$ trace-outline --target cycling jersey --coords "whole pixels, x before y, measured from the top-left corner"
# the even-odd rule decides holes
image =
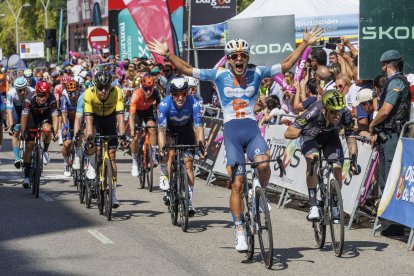
[[[33,95],[30,99],[26,99],[24,108],[22,114],[29,115],[27,114],[31,113],[34,119],[48,115],[56,115],[57,117],[58,113],[57,104],[54,96],[55,95],[49,94],[48,98],[44,104],[41,104],[37,103],[36,99],[36,95]]]
[[[133,112],[147,110],[151,108],[154,104],[154,100],[155,101],[155,105],[158,105],[160,103],[161,99],[159,91],[155,89],[154,90],[150,98],[146,99],[144,95],[142,94],[144,93],[142,89],[138,87],[134,92],[131,99],[129,112],[131,113]]]
[[[69,97],[69,96],[66,91],[62,94],[60,101],[60,103],[61,113],[66,112],[69,120],[72,121],[75,119],[75,114],[77,110],[77,104],[76,102],[74,103],[73,104]]]
[[[84,94],[86,93],[82,92],[80,96],[78,98],[76,110],[76,115],[78,115],[83,116],[84,110]]]
[[[161,102],[159,106],[158,113],[158,125],[165,128],[167,127],[181,127],[191,123],[191,120],[194,127],[198,127],[202,125],[201,116],[201,108],[199,103],[192,95],[187,95],[185,102],[182,108],[178,109],[175,104],[171,96],[165,97]]]
[[[120,88],[113,86],[110,91],[107,99],[103,102],[98,98],[97,94],[95,87],[88,88],[84,93],[84,112],[85,116],[99,116],[103,117],[108,116],[115,112],[118,114],[124,114],[124,107],[122,91]]]
[[[281,64],[270,66],[259,66],[246,69],[245,76],[241,79],[240,84],[231,71],[223,68],[207,69],[193,69],[193,77],[197,78],[204,81],[211,81],[215,83],[223,111],[224,119],[225,123],[234,119],[243,119],[247,118],[255,120],[254,107],[258,97],[260,84],[262,79],[267,77],[271,77],[282,71],[281,70]]]
[[[34,89],[30,87],[26,87],[26,94],[25,98],[21,100],[19,97],[17,92],[15,88],[12,88],[7,95],[6,110],[12,110],[13,119],[14,123],[19,123],[20,121],[21,116],[26,100],[30,100],[34,94]]]

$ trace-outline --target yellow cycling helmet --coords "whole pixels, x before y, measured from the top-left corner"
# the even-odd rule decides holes
[[[323,104],[326,109],[330,111],[339,111],[345,108],[345,99],[341,92],[336,90],[328,90],[323,94],[322,99]]]

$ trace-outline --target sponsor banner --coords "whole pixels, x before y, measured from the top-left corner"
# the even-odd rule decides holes
[[[410,228],[414,228],[414,139],[406,138],[401,138],[398,143],[385,187],[378,210],[378,215],[383,218],[402,224]]]
[[[129,58],[131,61],[133,57],[145,57],[150,58],[152,56],[140,32],[136,26],[134,21],[130,14],[128,9],[124,9],[119,13],[118,18],[118,24],[119,32],[118,30],[119,38],[119,42],[118,42],[120,58],[121,59]]]
[[[219,152],[223,141],[215,142],[216,137],[223,135],[223,121],[219,119],[208,117],[202,117],[206,144],[206,148],[207,154],[206,158],[202,161],[196,154],[195,158],[195,164],[202,166],[208,170],[212,170],[218,157]]]
[[[233,19],[229,20],[229,36],[225,38],[228,40],[240,38],[245,39],[249,44],[251,49],[250,56],[250,63],[267,66],[279,63],[291,53],[295,48],[295,21],[293,15],[287,15],[285,16],[277,16],[259,17],[240,19]]]
[[[184,13],[184,1],[182,0],[168,0],[167,3],[171,21],[174,40],[176,53],[178,49],[180,53],[182,52],[183,42],[183,35]]]
[[[226,168],[225,148],[224,143],[223,144],[219,151],[215,164],[213,168],[213,172],[225,175],[228,175]]]
[[[20,43],[19,44],[19,54],[21,59],[27,59],[44,58],[44,42],[22,42]]]
[[[404,61],[404,73],[410,73],[414,72],[414,50],[412,43],[414,36],[414,17],[412,16],[414,8],[414,1],[388,0],[365,0],[360,2],[359,46],[359,79],[373,79],[378,75],[382,74],[379,60],[382,53],[388,50],[393,49],[400,51],[402,53]],[[395,14],[399,16],[391,16]]]
[[[236,12],[237,0],[191,0],[191,25],[206,25],[213,24],[225,21],[235,16]]]
[[[227,30],[227,22],[220,23],[208,25],[192,25],[192,39],[193,47],[196,48],[214,47],[225,46],[225,33]]]

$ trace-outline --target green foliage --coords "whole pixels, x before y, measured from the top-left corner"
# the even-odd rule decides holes
[[[18,21],[19,35],[19,42],[26,41],[44,41],[45,35],[45,17],[44,8],[40,0],[8,0],[16,16],[22,3],[30,3],[32,7],[23,7]],[[7,1],[1,1],[0,8],[0,14],[5,14],[5,16],[1,18],[0,29],[0,48],[2,48],[4,57],[15,53],[16,49],[15,40],[16,31],[15,26],[15,20],[6,2]],[[66,9],[66,0],[51,0],[48,9],[48,27],[58,29],[59,25],[59,14],[61,8]],[[45,5],[48,0],[44,0]]]
[[[240,13],[241,12],[251,4],[254,0],[238,0],[237,3],[237,13]]]

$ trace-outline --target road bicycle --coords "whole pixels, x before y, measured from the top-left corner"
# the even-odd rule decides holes
[[[153,177],[154,161],[152,157],[152,147],[150,143],[150,136],[149,129],[152,128],[156,129],[158,126],[146,126],[142,127],[136,125],[135,128],[136,132],[144,131],[140,138],[138,142],[138,151],[137,158],[139,177],[140,188],[143,189],[145,186],[145,182],[147,182],[148,191],[153,192]]]
[[[273,264],[273,241],[272,224],[268,204],[268,200],[259,180],[257,168],[260,164],[264,163],[277,162],[279,167],[279,176],[282,177],[286,174],[281,158],[279,157],[273,160],[268,160],[256,162],[237,163],[231,167],[231,172],[230,183],[233,183],[237,170],[241,168],[240,166],[250,166],[251,168],[252,182],[247,181],[247,174],[244,175],[243,195],[244,217],[243,223],[247,233],[247,241],[248,247],[246,254],[247,259],[251,260],[254,254],[255,244],[254,235],[258,235],[261,254],[266,268],[270,269]]]
[[[182,231],[186,232],[188,229],[189,207],[189,199],[190,201],[189,188],[188,177],[185,165],[184,164],[184,155],[185,151],[198,149],[203,151],[203,147],[200,141],[198,145],[177,145],[178,135],[174,134],[175,145],[166,145],[163,150],[168,149],[176,150],[175,156],[171,166],[170,177],[169,175],[170,183],[170,189],[166,192],[169,199],[169,211],[171,215],[171,221],[173,225],[177,225],[178,219],[179,217]]]
[[[79,199],[80,203],[84,203],[86,198],[86,177],[84,167],[84,155],[83,153],[80,159],[80,168],[78,169],[73,169],[72,164],[73,166],[73,161],[71,162],[71,169],[75,185],[76,186],[79,193]],[[75,144],[75,140],[77,141],[81,141],[83,133],[82,131],[78,131],[73,140],[72,145],[71,151],[72,161],[74,158]],[[73,150],[73,154],[72,156],[72,152]]]
[[[357,164],[356,155],[352,156],[352,158],[343,158],[336,160],[321,158],[318,157],[322,156],[322,151],[324,147],[319,145],[318,148],[318,155],[315,155],[311,162],[310,171],[310,176],[313,176],[316,171],[318,178],[318,184],[317,191],[319,211],[321,215],[319,220],[311,222],[314,230],[315,238],[318,248],[323,248],[326,237],[326,227],[329,223],[332,242],[332,246],[336,256],[339,257],[342,255],[343,251],[345,235],[344,224],[344,215],[343,204],[340,186],[334,175],[334,165],[337,161],[350,160],[358,170],[353,174],[358,175],[362,169]],[[348,174],[352,175],[351,169]]]

